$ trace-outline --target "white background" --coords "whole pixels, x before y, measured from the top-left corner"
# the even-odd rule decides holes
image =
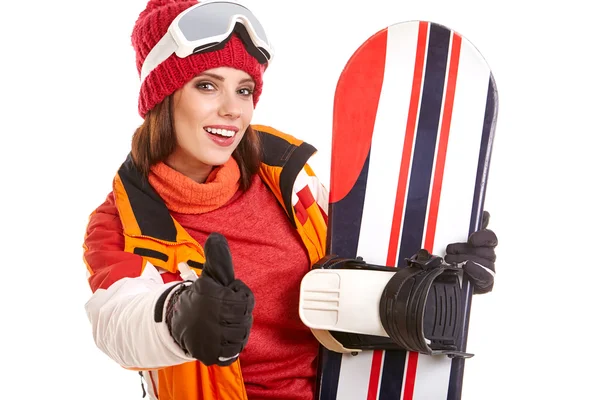
[[[496,287],[492,294],[477,297],[473,304],[469,348],[477,356],[467,361],[463,399],[599,399],[597,350],[599,313],[598,210],[598,115],[600,111],[599,38],[592,2],[504,1],[370,0],[366,2],[332,1],[247,1],[263,21],[277,48],[276,60],[265,76],[265,87],[253,122],[267,124],[309,141],[320,150],[311,164],[328,185],[332,99],[338,75],[354,50],[372,34],[391,23],[415,19],[431,20],[451,27],[471,40],[487,59],[495,75],[499,91],[500,107],[485,208],[491,212],[491,227],[499,237]],[[117,366],[95,348],[83,306],[89,295],[81,246],[88,214],[101,203],[111,187],[112,177],[128,152],[132,133],[142,120],[137,114],[137,75],[129,33],[146,3],[142,0],[105,0],[101,1],[48,1],[8,2],[0,7],[1,50],[0,55],[1,214],[0,345],[0,399],[137,399],[142,396],[138,376]]]

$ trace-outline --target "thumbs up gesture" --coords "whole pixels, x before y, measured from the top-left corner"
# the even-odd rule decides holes
[[[252,291],[241,281],[235,278],[231,255],[226,239],[218,233],[212,233],[208,238],[204,247],[206,258],[202,273],[196,281],[171,299],[173,303],[170,311],[167,315],[167,321],[173,338],[183,350],[204,364],[226,366],[235,361],[247,343],[253,319],[252,314],[255,302]]]

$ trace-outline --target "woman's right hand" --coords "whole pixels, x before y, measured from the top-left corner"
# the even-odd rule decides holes
[[[208,238],[204,247],[206,260],[200,277],[180,292],[171,298],[167,314],[167,321],[172,337],[183,350],[207,366],[215,364],[221,366],[229,365],[235,361],[248,341],[253,319],[252,313],[255,305],[254,295],[247,285],[235,278],[231,255],[227,241],[221,234],[213,233]]]

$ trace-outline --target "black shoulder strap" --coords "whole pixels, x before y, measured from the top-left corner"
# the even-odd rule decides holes
[[[263,153],[263,163],[270,166],[282,168],[280,179],[280,188],[287,212],[295,227],[293,216],[293,208],[291,202],[294,182],[308,160],[316,151],[316,148],[308,143],[303,142],[299,145],[295,145],[280,137],[259,130],[255,130],[260,139]]]
[[[129,154],[126,160],[117,171],[126,192],[134,215],[143,235],[167,241],[176,242],[177,232],[175,225],[167,207],[164,202],[152,187],[147,179],[138,171],[133,162],[131,154]]]

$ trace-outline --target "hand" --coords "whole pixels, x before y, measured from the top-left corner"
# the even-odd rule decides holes
[[[447,245],[445,261],[449,263],[458,263],[465,262],[462,268],[467,276],[474,286],[474,294],[481,294],[489,292],[493,289],[495,274],[495,262],[496,258],[495,249],[498,243],[495,233],[487,228],[489,221],[489,213],[484,210],[482,229],[471,234],[467,243],[455,243]]]
[[[231,255],[226,239],[221,234],[213,233],[208,237],[205,246],[206,261],[201,276],[172,299],[172,310],[167,312],[167,322],[174,340],[184,351],[207,366],[215,364],[222,366],[230,365],[235,361],[247,343],[253,320],[252,312],[255,304],[253,293],[242,281],[235,279]]]

